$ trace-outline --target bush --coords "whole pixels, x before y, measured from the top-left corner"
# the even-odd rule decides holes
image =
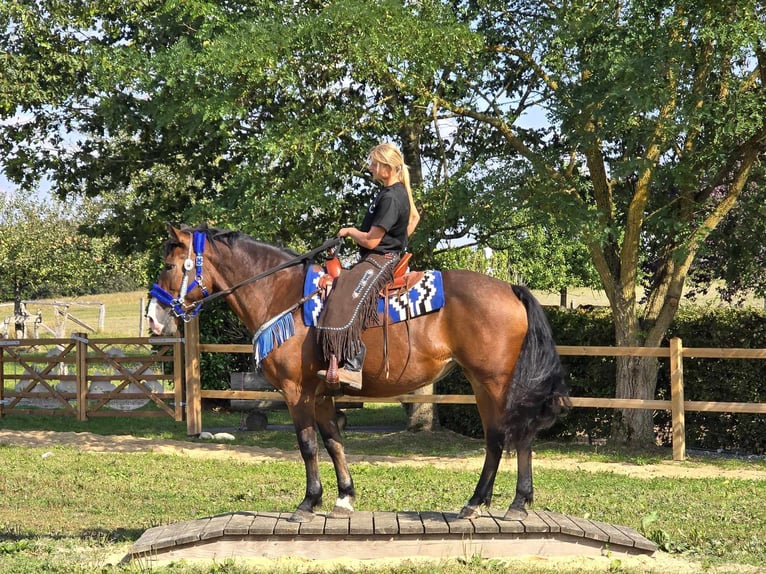
[[[686,308],[679,311],[666,337],[681,337],[684,347],[719,348],[766,348],[766,312],[755,310]],[[685,401],[766,402],[766,360],[700,359],[685,358],[684,363]],[[766,452],[766,415],[726,413],[700,413],[688,411],[686,415],[687,446],[691,448],[736,450],[759,454]],[[548,308],[546,312],[558,345],[609,346],[614,344],[613,324],[610,310],[571,310]],[[613,398],[615,394],[616,369],[614,357],[592,357],[562,356],[572,396]],[[583,437],[590,441],[608,437],[615,409],[574,408],[551,428],[540,434],[544,438],[568,439]],[[481,436],[481,423],[475,405],[439,405],[439,420],[444,427],[469,436]],[[461,373],[457,370],[437,384],[436,392],[447,394],[471,393],[470,386]],[[656,399],[670,399],[669,365],[667,359],[660,359]],[[654,416],[661,442],[670,444],[670,411],[657,411]]]
[[[218,303],[205,308],[199,315],[200,329],[200,340],[210,344],[220,343],[231,344],[251,344],[251,338],[246,328],[227,305]],[[229,389],[229,372],[251,371],[254,369],[252,354],[232,353],[203,353],[200,358],[201,368],[201,388],[213,390]]]

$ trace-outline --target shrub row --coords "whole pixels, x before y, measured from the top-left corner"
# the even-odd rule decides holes
[[[679,311],[666,338],[680,337],[684,347],[731,348],[766,348],[766,312],[752,309],[690,308]],[[684,394],[687,401],[766,402],[766,360],[718,359],[688,359],[684,360]],[[760,454],[766,452],[766,415],[723,413],[700,413],[686,412],[686,441],[689,448],[736,451]],[[609,346],[615,344],[611,312],[603,310],[568,310],[551,308],[546,311],[558,345]],[[563,356],[562,360],[567,374],[572,396],[585,397],[614,397],[616,381],[615,357]],[[591,441],[608,438],[615,409],[574,408],[553,427],[541,435],[547,438],[568,439],[583,437]],[[445,427],[470,436],[482,436],[481,423],[475,405],[439,405],[439,422]],[[447,394],[471,394],[470,385],[457,370],[438,383],[436,392]],[[656,399],[670,399],[669,363],[667,359],[659,359]],[[654,418],[660,443],[670,445],[670,411],[655,411]]]

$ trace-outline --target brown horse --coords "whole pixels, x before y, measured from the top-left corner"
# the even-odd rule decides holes
[[[461,367],[474,392],[487,444],[484,465],[474,493],[459,514],[463,518],[478,517],[482,505],[489,506],[503,449],[516,449],[518,466],[516,492],[505,519],[523,519],[526,515],[525,505],[533,501],[531,443],[538,430],[549,427],[569,402],[560,362],[544,312],[529,290],[474,272],[456,270],[442,272],[445,302],[443,309],[387,327],[387,359],[384,355],[384,328],[375,327],[364,330],[363,339],[368,350],[363,371],[363,390],[347,390],[345,394],[380,398],[401,395],[438,380],[455,367]],[[165,245],[165,265],[154,288],[147,315],[154,334],[172,335],[177,331],[179,317],[186,320],[201,309],[200,301],[221,294],[251,332],[291,307],[298,318],[303,310],[297,304],[303,296],[305,257],[252,239],[240,233],[206,229],[171,229],[171,238]],[[314,330],[295,319],[293,335],[276,348],[260,363],[264,375],[283,395],[293,421],[306,471],[306,495],[290,518],[294,521],[311,520],[324,495],[318,468],[317,427],[333,463],[338,483],[338,496],[331,517],[350,516],[356,491],[346,460],[332,397],[325,396],[325,383],[316,372],[326,367],[321,360]]]

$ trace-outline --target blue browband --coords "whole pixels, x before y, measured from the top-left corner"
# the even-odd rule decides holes
[[[150,296],[156,298],[161,305],[171,308],[174,315],[188,323],[194,317],[202,310],[201,300],[187,304],[185,300],[186,295],[196,287],[200,288],[204,297],[208,297],[209,293],[202,280],[203,256],[206,238],[205,232],[193,231],[192,245],[195,255],[194,263],[188,258],[184,264],[184,278],[177,298],[173,297],[170,293],[155,283],[150,292]],[[193,264],[196,268],[196,275],[191,284],[187,286],[189,270],[190,272]]]

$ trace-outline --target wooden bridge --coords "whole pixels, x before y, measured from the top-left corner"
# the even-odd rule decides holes
[[[500,510],[474,520],[459,519],[456,512],[356,512],[349,518],[330,518],[320,515],[308,523],[288,523],[289,513],[253,511],[232,513],[154,527],[146,531],[134,544],[130,552],[130,558],[166,560],[189,558],[202,559],[303,557],[309,559],[349,558],[354,559],[429,557],[441,559],[474,556],[493,558],[528,556],[564,556],[601,555],[608,552],[612,555],[652,555],[659,547],[633,529],[547,511],[531,511],[524,521],[503,520]]]

